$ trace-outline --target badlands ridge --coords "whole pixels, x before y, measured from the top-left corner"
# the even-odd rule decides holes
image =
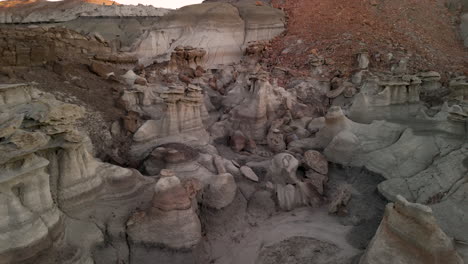
[[[153,263],[176,264],[306,264],[388,264],[461,264],[468,261],[468,87],[467,68],[462,66],[455,71],[419,70],[409,61],[420,59],[399,49],[377,56],[374,50],[376,43],[363,43],[359,51],[350,55],[353,59],[351,69],[325,55],[329,50],[310,49],[306,55],[288,48],[276,50],[296,37],[294,46],[300,47],[310,37],[292,34],[298,17],[292,1],[284,1],[284,9],[274,1],[211,1],[174,10],[161,9],[147,6],[123,6],[108,1],[101,5],[89,1],[67,0],[62,2],[32,1],[20,3],[10,0],[0,4],[0,199],[0,264],[93,264]],[[461,7],[452,17],[460,20],[460,26],[453,29],[463,53],[463,1],[451,1],[439,8]],[[369,1],[369,9],[377,6],[379,1]]]

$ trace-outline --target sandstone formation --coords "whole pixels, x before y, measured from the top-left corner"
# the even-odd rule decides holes
[[[151,6],[146,6],[140,5],[136,6],[128,5],[106,5],[90,3],[83,1],[68,1],[53,2],[45,1],[37,1],[31,4],[22,5],[16,8],[0,10],[0,23],[28,23],[61,22],[73,20],[82,17],[139,17],[137,16],[145,17],[162,16],[168,13],[170,10],[159,8],[155,8]]]
[[[268,81],[269,75],[265,72],[261,70],[254,74],[247,74],[244,70],[238,78],[238,81],[231,86],[223,100],[221,105],[230,112],[225,118],[214,125],[210,131],[217,137],[219,133],[213,133],[215,129],[218,130],[221,126],[225,133],[218,136],[232,136],[241,133],[245,138],[253,140],[260,143],[266,142],[275,152],[281,152],[286,147],[284,135],[277,129],[292,115],[300,116],[304,114],[307,107],[299,102],[295,96],[283,88],[271,83]]]
[[[452,239],[445,234],[438,226],[430,208],[420,204],[414,204],[407,201],[402,197],[398,196],[395,202],[387,205],[384,217],[375,236],[371,242],[366,252],[359,262],[363,264],[368,263],[464,263],[456,251]]]
[[[160,180],[156,183],[151,208],[144,212],[138,212],[132,216],[127,224],[127,231],[132,243],[140,243],[150,245],[162,245],[176,249],[193,247],[201,240],[201,226],[200,221],[196,213],[196,203],[191,202],[195,197],[196,193],[192,193],[184,187],[180,180],[171,171],[163,171]]]
[[[110,53],[111,49],[107,44],[101,42],[94,38],[84,36],[72,30],[58,28],[34,27],[32,28],[15,29],[9,28],[0,28],[0,66],[39,66],[49,62],[54,62],[59,58],[68,58],[75,56],[78,58],[85,56]]]
[[[142,6],[123,6],[108,0],[66,0],[61,2],[8,0],[0,3],[0,33],[0,83],[17,83],[0,86],[0,263],[53,264],[63,263],[130,264],[162,263],[181,264],[218,263],[244,264],[313,263],[461,263],[468,261],[467,164],[468,81],[460,60],[464,55],[447,33],[447,40],[439,35],[449,29],[442,22],[459,15],[459,0],[446,2],[449,13],[429,0],[421,0],[410,7],[406,1],[345,1],[338,6],[328,1],[212,0],[172,11]],[[454,65],[442,65],[441,52]],[[435,22],[420,18],[439,14]],[[430,8],[419,10],[422,1]],[[416,29],[410,25],[423,21]]]
[[[201,90],[197,85],[189,85],[185,87],[182,85],[176,85],[169,87],[163,87],[154,85],[146,86],[135,85],[132,90],[126,91],[122,96],[122,100],[129,110],[148,115],[154,119],[147,120],[136,132],[133,138],[136,143],[132,148],[132,155],[138,159],[143,158],[149,154],[148,151],[159,145],[172,142],[193,142],[198,145],[208,144],[209,138],[203,123],[206,111]]]
[[[179,46],[187,46],[193,43],[198,43],[196,48],[202,48],[207,52],[207,56],[200,63],[207,66],[214,66],[220,64],[227,64],[239,61],[248,42],[253,41],[268,40],[280,34],[284,29],[284,12],[268,6],[259,6],[249,3],[235,5],[224,3],[209,3],[189,6],[173,11],[149,6],[101,5],[71,0],[60,2],[53,2],[41,1],[16,8],[5,9],[0,11],[0,23],[47,23],[53,24],[59,22],[61,26],[84,33],[103,42],[107,42],[115,51],[123,51],[137,56],[142,64],[149,65],[155,60],[169,60],[172,52]]]
[[[62,103],[49,94],[41,92],[29,84],[0,85],[1,132],[2,142],[0,148],[1,184],[3,205],[2,222],[3,237],[10,237],[8,241],[3,240],[0,244],[0,258],[3,263],[50,263],[51,259],[56,259],[56,263],[91,263],[90,247],[99,242],[99,231],[95,231],[82,245],[76,243],[67,219],[69,214],[74,214],[75,210],[97,199],[118,199],[127,195],[131,195],[141,187],[141,176],[133,171],[100,162],[91,156],[89,139],[75,128],[77,119],[82,117],[84,110],[76,105]],[[60,255],[61,250],[69,252],[65,255]]]
[[[322,202],[322,198],[324,186],[327,181],[327,176],[316,173],[314,174],[312,170],[307,173],[307,178],[303,179],[297,176],[297,170],[300,163],[295,157],[287,153],[281,153],[276,155],[269,160],[258,163],[248,163],[252,166],[267,169],[267,179],[271,181],[273,190],[274,190],[279,207],[283,210],[289,211],[299,207],[306,206],[318,207]],[[245,166],[240,169],[245,175],[251,174],[246,170]]]
[[[198,48],[206,49],[207,55],[203,64],[209,67],[221,64],[228,64],[239,60],[247,42],[270,39],[284,31],[283,13],[270,7],[249,4],[238,6],[222,3],[206,3],[201,5],[187,6],[172,12],[162,17],[160,22],[141,36],[132,49],[139,57],[144,58],[143,63],[158,56],[163,56],[167,59],[174,47],[199,43]]]

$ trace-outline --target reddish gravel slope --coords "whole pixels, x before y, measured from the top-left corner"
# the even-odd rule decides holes
[[[450,72],[463,72],[467,75],[468,63],[467,51],[463,46],[457,30],[457,20],[458,14],[449,12],[445,6],[443,0],[292,0],[273,0],[272,4],[276,7],[284,9],[288,15],[288,29],[286,33],[272,41],[272,47],[270,57],[270,64],[295,69],[307,69],[306,63],[309,53],[314,49],[321,55],[333,62],[336,67],[344,71],[353,69],[354,58],[355,54],[362,50],[367,50],[374,56],[380,57],[380,61],[374,62],[374,67],[388,69],[392,61],[388,61],[386,55],[391,52],[394,56],[393,60],[406,56],[410,58],[409,68],[414,71],[433,69],[446,74]]]

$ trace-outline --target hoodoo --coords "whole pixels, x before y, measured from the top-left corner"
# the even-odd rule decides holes
[[[172,9],[157,6],[175,5],[175,1],[131,1],[135,6],[107,0],[5,0],[0,2],[0,264],[331,264],[457,264],[468,263],[468,85],[467,49],[468,7],[466,0],[348,0],[339,2],[328,0],[208,0]]]

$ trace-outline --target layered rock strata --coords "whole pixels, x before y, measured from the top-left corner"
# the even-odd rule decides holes
[[[57,2],[41,1],[37,1],[32,3],[6,9],[7,8],[0,10],[0,23],[52,23],[68,21],[81,17],[155,17],[162,16],[168,13],[169,10],[150,6],[136,5],[106,5],[89,3],[85,1],[63,1]]]
[[[267,171],[266,177],[275,193],[277,204],[282,210],[289,211],[299,207],[308,206],[317,207],[321,205],[323,201],[324,187],[328,179],[327,175],[321,174],[312,170],[308,170],[305,177],[301,177],[297,175],[298,166],[302,164],[293,155],[286,153],[281,153],[276,155],[269,160],[261,162],[251,162],[247,164],[253,167],[262,168]],[[252,173],[250,168],[245,166],[240,169],[250,180],[254,178],[248,175]],[[325,165],[314,163],[314,167],[321,166],[328,171],[328,165],[325,161]]]
[[[53,62],[60,58],[69,58],[74,57],[79,58],[99,54],[105,54],[110,53],[111,49],[108,44],[104,43],[93,37],[83,36],[75,31],[61,28],[49,28],[44,27],[22,28],[7,28],[0,28],[0,66],[37,66],[42,65],[48,62]]]
[[[0,263],[92,263],[91,248],[102,240],[102,234],[92,224],[69,219],[67,215],[80,215],[80,209],[98,201],[116,200],[135,195],[141,188],[145,181],[138,172],[103,163],[93,158],[90,153],[91,147],[89,139],[75,128],[76,121],[83,116],[84,110],[77,106],[57,101],[52,95],[41,92],[28,84],[0,85],[0,183],[2,206],[0,212],[0,237],[9,238],[0,242]],[[76,243],[76,235],[73,228],[82,228],[90,231],[82,244]]]
[[[267,6],[256,6],[252,4],[243,5],[238,7],[225,3],[206,3],[197,5],[187,6],[174,11],[163,17],[158,24],[144,33],[131,49],[143,59],[143,63],[158,56],[163,56],[168,61],[172,50],[176,47],[198,43],[197,47],[205,49],[207,54],[204,64],[208,67],[239,61],[248,42],[269,39],[281,33],[284,29],[283,12]]]
[[[230,86],[225,97],[223,98],[222,105],[228,115],[223,116],[219,122],[212,126],[211,131],[215,138],[219,137],[234,136],[239,130],[246,139],[255,141],[262,144],[266,143],[278,152],[284,151],[284,136],[278,129],[281,125],[294,117],[299,118],[306,115],[308,108],[299,102],[295,96],[283,88],[269,82],[269,76],[266,72],[257,69],[256,74],[246,74],[242,73],[234,84]]]
[[[141,160],[148,155],[153,148],[160,145],[172,142],[186,143],[191,142],[197,145],[203,145],[209,143],[209,136],[205,129],[203,122],[206,112],[202,94],[202,89],[194,85],[177,85],[169,87],[153,86],[145,86],[135,85],[134,90],[126,91],[121,99],[128,105],[127,109],[135,110],[139,112],[146,113],[154,119],[147,120],[135,133],[133,139],[136,143],[132,146],[131,155],[137,160]]]
[[[462,198],[463,194],[466,190],[466,168],[463,164],[467,154],[464,142],[466,134],[463,122],[454,122],[447,119],[448,113],[443,111],[431,119],[426,119],[423,124],[415,123],[408,126],[384,121],[375,121],[370,124],[359,124],[348,119],[339,108],[331,108],[325,119],[324,127],[318,132],[314,138],[292,142],[289,147],[301,147],[306,149],[325,148],[324,153],[329,161],[349,166],[359,167],[363,166],[372,171],[381,174],[386,180],[378,186],[379,191],[389,200],[394,200],[400,194],[410,201],[427,204],[434,209],[434,214],[444,231],[462,241],[467,241],[467,236],[455,230],[467,230],[463,223],[467,217],[462,208],[466,207],[466,199]],[[436,133],[432,134],[422,133],[420,129],[425,129],[429,123]],[[449,211],[452,216],[458,217],[447,217]]]
[[[432,210],[428,207],[420,204],[409,203],[402,196],[398,196],[395,202],[387,205],[384,217],[375,235],[365,253],[359,262],[360,264],[395,263],[451,263],[458,264],[465,263],[457,253],[452,239],[446,235],[438,225],[436,220],[432,214]]]

